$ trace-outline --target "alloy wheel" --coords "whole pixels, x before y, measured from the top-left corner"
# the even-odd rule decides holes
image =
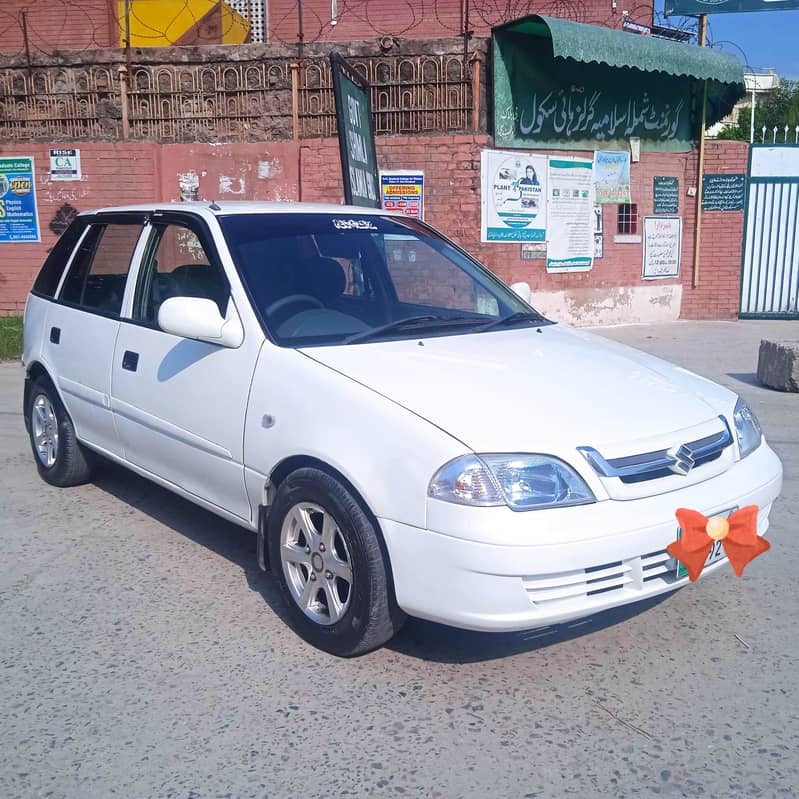
[[[36,453],[42,465],[52,469],[58,456],[59,434],[57,417],[53,405],[47,396],[40,394],[35,397],[32,406],[31,423]]]
[[[345,541],[334,518],[320,506],[312,503],[299,503],[290,508],[283,521],[280,539],[280,555],[282,568],[293,600],[308,618],[321,625],[333,625],[342,618],[350,605],[353,579],[351,558]]]

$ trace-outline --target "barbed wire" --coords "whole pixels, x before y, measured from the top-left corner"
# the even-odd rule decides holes
[[[659,16],[648,2],[624,11],[599,12],[594,5],[578,0],[417,0],[338,0],[336,16],[332,17],[330,0],[296,0],[283,6],[279,14],[271,16],[262,36],[267,42],[289,44],[335,41],[341,35],[348,41],[378,37],[407,38],[437,36],[488,36],[493,26],[533,13],[621,29],[625,21],[646,26]],[[117,12],[117,3],[110,0],[105,14],[96,0],[4,0],[0,12],[0,55],[42,54],[51,57],[64,50],[78,51],[121,47],[126,39],[125,15]],[[203,39],[199,28],[206,16],[195,13],[196,4],[185,0],[157,26],[144,12],[144,0],[129,0],[128,9],[133,36],[133,47],[142,46],[142,41],[169,44],[217,44],[242,27],[234,14],[220,14],[214,40]],[[266,0],[220,0],[209,12],[225,2],[233,9],[253,17],[252,9]],[[263,7],[259,16],[266,18]]]

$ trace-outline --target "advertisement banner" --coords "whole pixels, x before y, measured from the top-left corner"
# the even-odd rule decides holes
[[[37,242],[41,241],[35,191],[35,173],[33,157],[9,157],[0,159],[0,243],[29,242]]]
[[[82,177],[80,157],[80,149],[49,149],[50,169],[50,179],[53,181],[79,181]]]
[[[563,157],[550,157],[548,170],[547,233],[548,244],[546,265],[548,273],[586,271],[592,268],[595,249],[594,231],[595,227],[593,161],[579,158]]]
[[[759,11],[773,11],[799,9],[799,0],[665,0],[665,15],[689,15]]]
[[[646,216],[644,220],[643,255],[642,278],[647,279],[654,279],[678,277],[680,272],[681,247],[682,235],[682,217],[662,217]]]
[[[547,156],[488,150],[481,152],[481,242],[542,242],[546,240]]]
[[[630,179],[630,151],[596,151],[594,155],[594,174],[596,197],[596,204],[618,204],[631,202]]]
[[[424,175],[423,171],[403,170],[380,171],[381,200],[382,208],[388,211],[393,211],[422,220],[424,219]]]

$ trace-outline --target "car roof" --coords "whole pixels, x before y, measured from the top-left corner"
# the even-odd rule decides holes
[[[242,214],[271,213],[316,214],[369,214],[394,215],[394,213],[377,208],[331,204],[296,202],[233,201],[211,201],[167,202],[107,207],[84,212],[81,214],[114,213],[129,212],[186,211],[204,214],[210,212],[217,216]]]

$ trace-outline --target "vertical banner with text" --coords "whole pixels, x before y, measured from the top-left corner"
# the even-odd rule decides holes
[[[37,242],[41,241],[35,190],[35,173],[33,157],[9,157],[0,159],[0,243],[25,242]]]
[[[593,160],[564,157],[549,157],[547,215],[548,245],[546,267],[548,272],[564,272],[587,271],[592,268],[595,249],[594,234],[596,223],[594,207]]]
[[[336,51],[330,54],[334,91],[337,125],[343,176],[345,203],[353,205],[380,208],[377,161],[371,110],[369,84]]]

